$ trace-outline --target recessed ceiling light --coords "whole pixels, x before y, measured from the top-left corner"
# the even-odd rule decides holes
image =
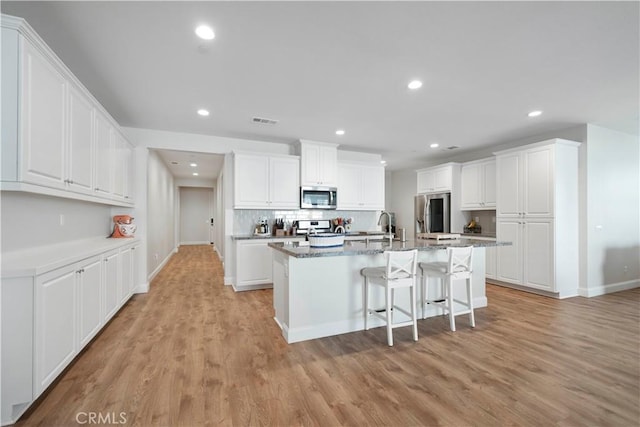
[[[336,135],[344,135],[345,133],[345,131],[340,129],[335,131]]]
[[[197,163],[190,163],[190,166],[193,167],[197,167]]]
[[[214,39],[215,35],[212,28],[206,25],[200,25],[202,26],[198,26],[195,30],[196,35],[202,39],[206,40],[210,40]]]
[[[204,109],[200,109],[196,112],[201,116],[209,116],[209,111]]]
[[[533,111],[532,110],[529,114],[528,112],[528,117],[536,117],[541,115],[543,111],[537,110]]]
[[[385,160],[381,160],[380,162],[383,166],[384,165],[387,163]]]
[[[197,173],[199,172],[195,172],[191,175],[196,176],[200,175]]]
[[[432,143],[431,145],[430,143],[430,148],[435,148],[439,147],[439,144],[437,143]]]
[[[408,84],[408,88],[413,90],[418,89],[422,86],[422,82],[418,80],[413,80]]]

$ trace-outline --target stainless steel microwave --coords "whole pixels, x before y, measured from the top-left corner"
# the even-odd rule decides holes
[[[300,209],[337,209],[337,188],[333,187],[302,186],[300,189]]]

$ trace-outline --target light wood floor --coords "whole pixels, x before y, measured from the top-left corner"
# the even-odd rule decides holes
[[[518,425],[523,426],[640,426],[640,289],[588,299],[557,300],[489,285],[487,291],[489,307],[476,310],[477,328],[470,330],[465,315],[457,318],[458,332],[449,332],[447,318],[439,317],[419,321],[419,342],[412,342],[410,327],[394,331],[395,347],[387,347],[384,328],[287,345],[273,319],[271,290],[237,293],[223,285],[221,265],[209,246],[182,247],[152,283],[150,293],[134,297],[18,425],[77,426],[76,413],[124,414],[128,426],[264,425],[281,426],[297,425],[474,426]]]

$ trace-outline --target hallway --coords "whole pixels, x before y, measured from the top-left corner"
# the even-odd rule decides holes
[[[476,311],[477,328],[470,330],[465,315],[458,318],[458,332],[450,333],[447,319],[439,317],[419,321],[419,342],[412,342],[410,328],[397,329],[394,348],[387,347],[384,328],[287,345],[273,319],[272,290],[235,293],[223,284],[223,269],[211,246],[182,246],[151,284],[150,293],[134,296],[21,421],[17,425],[76,426],[92,412],[127,425],[147,426],[256,425],[471,425],[637,425],[640,421],[639,397],[640,363],[640,288],[590,299],[576,298],[561,301],[489,285],[486,290],[490,306]]]

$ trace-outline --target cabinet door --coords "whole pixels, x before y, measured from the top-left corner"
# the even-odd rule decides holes
[[[376,166],[361,166],[361,176],[360,180],[361,186],[361,196],[360,196],[362,207],[368,210],[384,210],[385,206],[385,171],[384,167]]]
[[[104,256],[104,273],[105,303],[105,310],[104,308],[105,317],[104,322],[106,323],[116,312],[119,306],[119,300],[118,296],[120,283],[118,260],[119,262],[119,256],[118,251]]]
[[[93,153],[94,147],[93,129],[94,121],[94,109],[92,104],[79,89],[72,85],[69,87],[69,130],[68,175],[67,182],[70,190],[86,194],[93,194],[93,167],[94,157]]]
[[[131,280],[129,292],[131,295],[135,293],[139,282],[138,273],[139,275],[139,268],[138,258],[139,246],[135,246],[131,248]]]
[[[550,217],[554,215],[554,151],[553,147],[544,147],[528,150],[524,154],[524,204],[523,209],[526,215],[530,216],[545,217]]]
[[[497,247],[486,247],[485,250],[486,257],[485,264],[486,262],[485,270],[485,274],[486,278],[493,279],[497,279]]]
[[[268,208],[268,202],[270,181],[269,170],[269,159],[267,156],[236,154],[234,164],[234,208],[252,208],[257,209],[264,208]]]
[[[125,143],[125,150],[123,160],[125,163],[124,177],[125,181],[124,186],[124,198],[127,202],[134,203],[134,191],[135,187],[134,174],[134,162],[135,158],[134,149],[129,143]]]
[[[128,161],[127,157],[128,151],[128,143],[120,133],[114,130],[113,135],[113,167],[114,171],[113,178],[113,185],[112,194],[118,199],[124,200],[126,177],[128,165]]]
[[[521,198],[521,162],[519,153],[515,153],[497,157],[496,162],[496,179],[497,183],[496,188],[497,216],[520,216],[523,212]]]
[[[496,207],[496,163],[497,162],[493,161],[483,164],[482,173],[482,180],[484,184],[483,189],[483,199],[481,202],[483,203],[483,207]]]
[[[524,226],[523,247],[523,285],[533,287],[549,291],[554,291],[554,240],[553,219],[534,219],[526,221]]]
[[[300,194],[299,177],[299,160],[295,158],[285,158],[273,157],[270,159],[269,172],[269,179],[270,183],[269,200],[271,208],[281,208],[298,209],[300,204],[299,201]]]
[[[258,241],[249,241],[245,242],[237,242],[237,275],[236,273],[237,286],[272,283],[272,251],[268,246],[268,242]]]
[[[80,264],[80,269],[78,285],[79,311],[79,338],[80,348],[84,347],[100,329],[103,323],[102,310],[102,263],[100,257],[95,257]]]
[[[436,169],[434,172],[434,177],[435,181],[434,186],[436,191],[451,191],[452,185],[452,167],[443,167],[445,168]]]
[[[124,304],[129,298],[131,294],[133,266],[132,259],[132,248],[127,248],[120,251],[121,273],[121,278],[118,290],[119,300],[119,305]]]
[[[497,279],[503,281],[518,284],[522,284],[522,237],[523,221],[518,219],[500,219],[497,224],[497,239],[501,241],[508,241],[512,242],[512,246],[501,246],[497,247]]]
[[[304,144],[301,148],[301,185],[309,185],[313,186],[317,185],[321,185],[320,160],[320,145]]]
[[[105,117],[97,110],[95,117],[96,152],[95,163],[95,192],[102,195],[110,195],[112,191],[113,153],[113,130],[111,125]]]
[[[421,171],[417,173],[417,193],[424,193],[433,192],[435,189],[435,174],[432,170],[430,171]]]
[[[323,146],[319,146],[319,157],[318,170],[319,184],[325,186],[337,186],[337,150],[335,147]]]
[[[463,165],[461,169],[461,208],[475,208],[480,206],[481,198],[480,186],[481,182],[480,176],[481,170],[481,164],[472,164],[468,165]]]
[[[52,64],[47,60],[27,41],[23,43],[21,124],[22,158],[22,180],[26,182],[64,189],[66,176],[65,165],[66,150],[65,143],[66,121],[66,81],[62,73]]]
[[[360,168],[356,165],[342,163],[338,165],[338,209],[358,209],[362,208],[361,196],[360,192],[361,186],[361,173]]]
[[[35,394],[38,395],[47,387],[75,356],[77,352],[76,335],[76,280],[79,273],[75,266],[70,266],[36,277],[36,286],[35,328],[34,357],[35,369],[34,384]]]

